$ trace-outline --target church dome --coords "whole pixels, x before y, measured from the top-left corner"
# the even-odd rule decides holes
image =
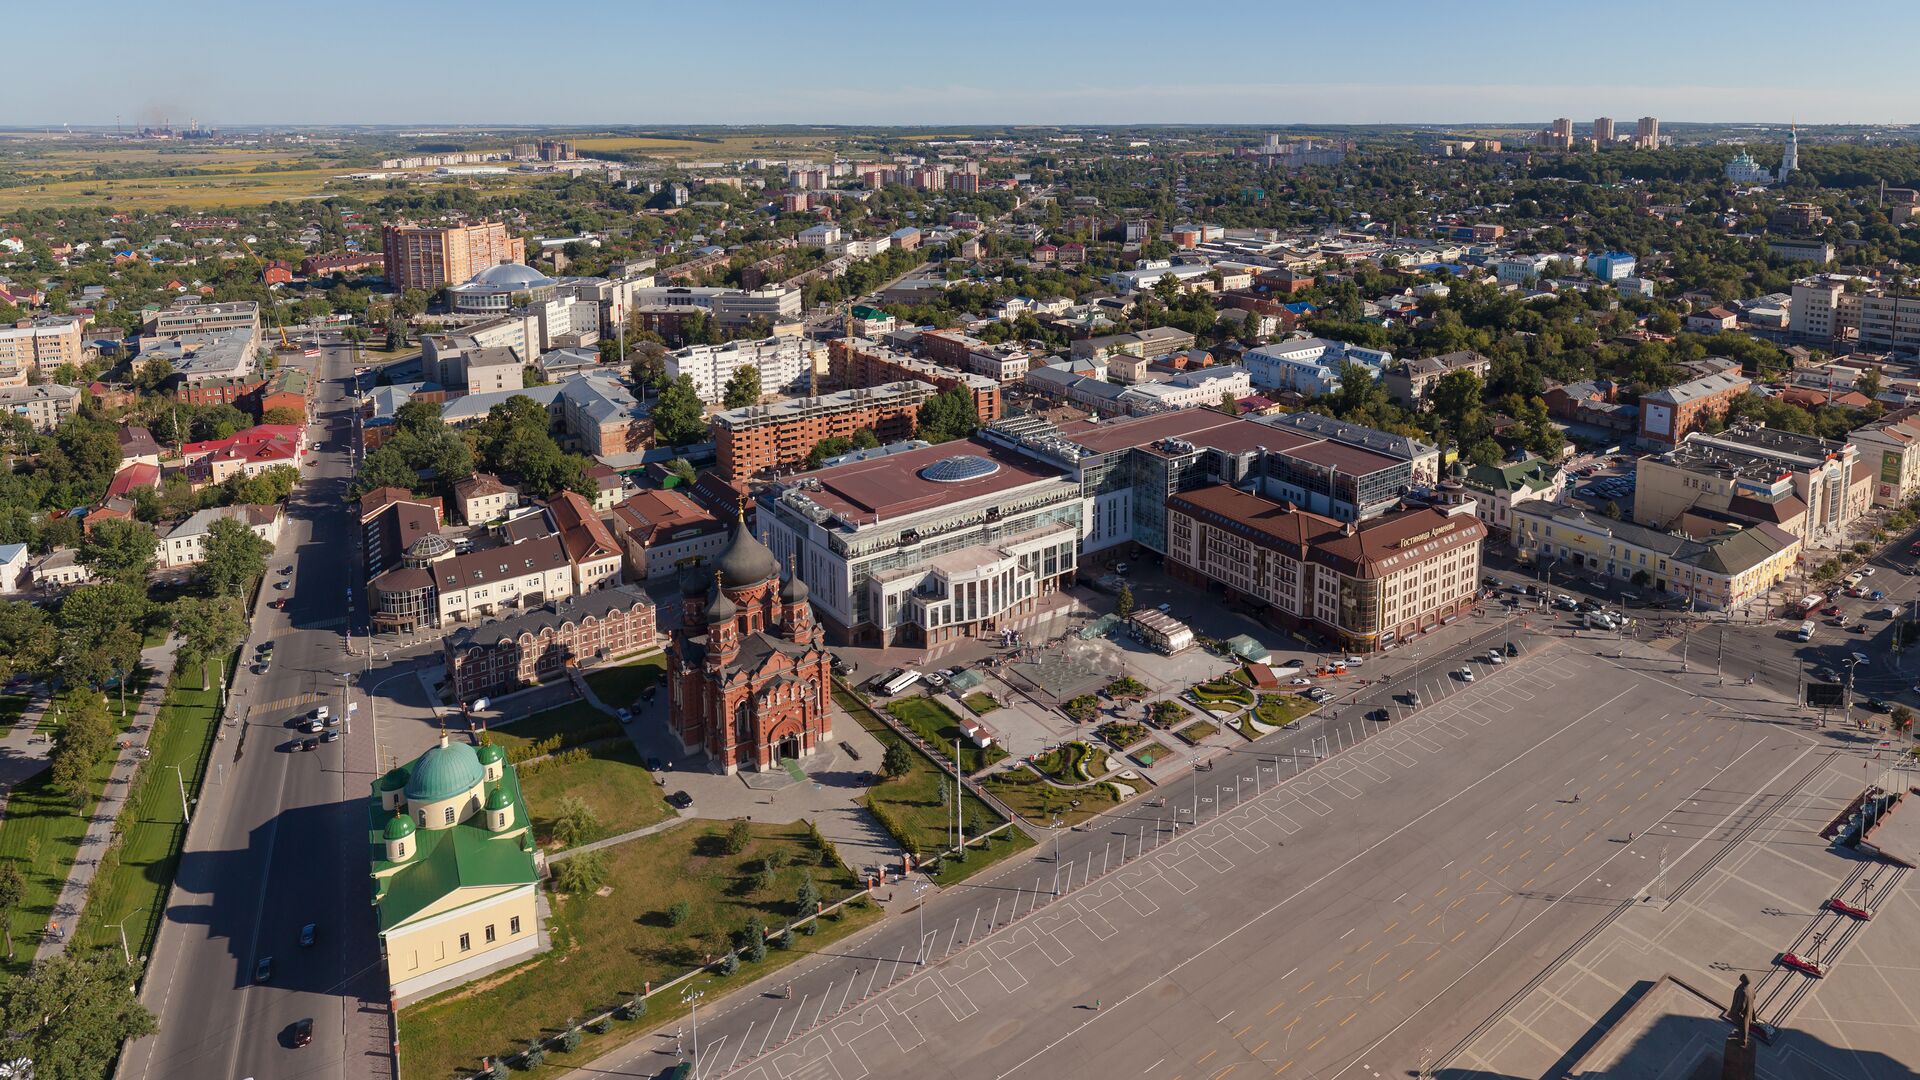
[[[733,619],[738,611],[737,605],[729,598],[724,590],[716,587],[713,592],[705,613],[705,621],[710,625],[725,623]]]
[[[780,570],[778,561],[770,550],[756,538],[742,521],[736,525],[731,541],[715,562],[724,586],[728,588],[742,588],[759,584],[776,577]]]
[[[388,821],[384,829],[384,839],[391,841],[403,839],[415,832],[415,826],[405,813],[396,813]]]
[[[694,597],[702,595],[708,588],[711,582],[711,575],[701,567],[689,566],[680,575],[680,586],[682,595],[686,597]]]
[[[512,797],[504,787],[496,787],[486,798],[485,808],[490,811],[501,810],[511,806],[513,802]]]
[[[435,802],[456,797],[482,783],[485,771],[474,747],[466,743],[451,743],[443,736],[440,744],[427,750],[416,762],[406,785],[405,793],[409,803]]]
[[[783,604],[796,605],[807,602],[809,594],[808,586],[795,572],[790,574],[780,592],[780,598]]]

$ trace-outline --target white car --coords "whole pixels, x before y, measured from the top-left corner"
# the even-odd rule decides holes
[[[1462,668],[1458,673],[1460,679],[1464,682],[1470,683],[1474,681],[1475,677],[1473,671],[1469,668]]]
[[[1295,677],[1288,680],[1288,685],[1295,686],[1307,686],[1312,685],[1312,680],[1304,677]]]
[[[330,714],[329,706],[321,705],[312,710],[310,715],[313,720],[324,722],[329,718]]]
[[[1490,650],[1486,658],[1488,663],[1494,665],[1503,665],[1505,661],[1504,655],[1497,650]]]
[[[1859,573],[1862,578],[1873,576],[1876,570],[1874,567],[1865,567],[1860,570]]]
[[[1345,664],[1350,668],[1362,666],[1364,662],[1364,658],[1356,655],[1350,655],[1345,658]]]

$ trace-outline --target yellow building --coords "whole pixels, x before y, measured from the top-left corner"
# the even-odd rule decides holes
[[[377,781],[369,801],[372,878],[382,948],[394,1000],[403,1004],[525,959],[548,946],[542,928],[535,849],[529,818],[514,769],[507,764],[502,747],[451,742],[443,733],[440,742],[409,765],[396,768]]]

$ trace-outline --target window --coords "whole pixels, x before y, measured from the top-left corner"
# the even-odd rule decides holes
[[[451,825],[455,823],[456,808],[449,806],[444,809],[444,824]]]
[[[496,930],[494,924],[487,924],[484,929],[484,941],[487,943],[493,943],[496,939]]]
[[[470,934],[462,933],[459,937],[459,950],[464,953],[471,950]]]
[[[520,917],[515,916],[510,918],[509,925],[509,931],[510,935],[517,935],[520,931]]]

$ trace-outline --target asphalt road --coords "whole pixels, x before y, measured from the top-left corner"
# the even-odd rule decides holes
[[[216,751],[142,995],[159,1020],[159,1033],[129,1046],[118,1075],[133,1080],[385,1076],[384,995],[366,879],[363,799],[375,765],[374,747],[365,723],[341,740],[310,752],[290,751],[294,720],[321,701],[342,712],[342,674],[358,670],[343,650],[353,520],[342,498],[349,482],[349,421],[342,379],[352,371],[346,349],[324,349],[315,395],[317,447],[304,484],[295,491],[254,619],[247,655],[262,641],[273,641],[276,656],[267,675],[240,674],[229,715],[244,721],[229,723]],[[285,1043],[289,1026],[310,1016],[315,1023],[313,1045],[296,1050]],[[255,983],[254,967],[262,957],[274,958],[271,981]],[[307,922],[318,925],[315,946],[299,947],[298,932]],[[295,567],[289,592],[270,588],[287,565]],[[266,606],[279,597],[289,598],[285,612]]]
[[[1060,833],[1058,861],[1048,851],[946,892],[791,974],[792,993],[737,993],[701,1011],[701,1076],[1127,1077],[1410,1076],[1425,1053],[1445,1050],[1559,957],[1661,882],[1679,882],[1719,853],[1757,815],[1761,793],[1815,768],[1806,738],[1721,715],[1717,705],[1563,640],[1546,639],[1538,650],[1486,678],[1434,688],[1447,697],[1293,779],[1320,732],[1280,733],[1162,790],[1167,806],[1143,800],[1078,832]],[[571,1076],[652,1076],[674,1061],[672,1031],[649,1036]]]

